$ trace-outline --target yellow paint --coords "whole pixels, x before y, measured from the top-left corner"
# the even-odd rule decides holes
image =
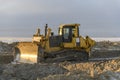
[[[26,63],[30,62],[28,63],[37,63],[37,55],[33,55],[24,53],[22,53],[20,57],[20,62]]]

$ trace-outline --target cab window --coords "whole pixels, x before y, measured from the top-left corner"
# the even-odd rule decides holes
[[[64,31],[64,39],[68,39],[69,38],[69,34],[70,32],[69,28],[64,28],[63,33]]]

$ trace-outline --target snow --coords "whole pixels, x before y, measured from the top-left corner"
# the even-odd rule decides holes
[[[26,37],[28,38],[20,37],[0,37],[0,41],[10,43],[15,42],[28,41],[32,41],[32,38]]]
[[[91,38],[94,39],[96,41],[120,41],[120,38],[118,37],[109,37],[107,38],[99,37],[97,38]]]
[[[26,41],[32,41],[32,37],[0,37],[0,41],[4,42],[8,42],[9,43],[13,42]],[[98,37],[96,38],[92,37],[92,39],[94,39],[96,41],[120,41],[120,37],[110,37],[106,38],[102,37]]]

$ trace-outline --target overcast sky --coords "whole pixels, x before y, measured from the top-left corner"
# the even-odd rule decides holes
[[[70,23],[79,23],[81,24],[80,29],[80,34],[84,36],[87,35],[94,37],[120,37],[120,0],[0,0],[0,37],[31,37],[35,32],[38,27],[42,29],[43,32],[44,28],[44,25],[47,23],[52,29],[54,31],[57,33],[58,26],[61,24]]]

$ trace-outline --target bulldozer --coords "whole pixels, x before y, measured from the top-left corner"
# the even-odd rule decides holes
[[[85,38],[80,35],[79,32],[79,28],[80,24],[75,23],[73,24],[61,24],[59,27],[58,31],[58,35],[54,35],[54,32],[52,32],[51,27],[50,29],[46,23],[45,28],[44,35],[39,32],[42,31],[38,28],[36,33],[33,35],[32,40],[31,42],[18,42],[16,46],[15,45],[14,57],[14,61],[26,63],[32,63],[49,62],[53,62],[70,61],[85,61],[89,60],[90,54],[92,48],[95,44],[95,41],[88,36],[85,37]]]

